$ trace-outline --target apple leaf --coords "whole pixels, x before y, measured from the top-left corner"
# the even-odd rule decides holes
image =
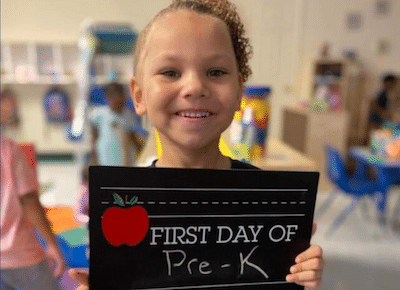
[[[123,200],[118,194],[114,193],[113,195],[114,199],[114,204],[117,204],[123,207],[125,206],[125,204]]]
[[[138,198],[139,197],[135,196],[126,204],[132,205],[136,204],[138,200]]]

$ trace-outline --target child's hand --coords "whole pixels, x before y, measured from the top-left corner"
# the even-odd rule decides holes
[[[74,269],[70,269],[68,272],[68,273],[72,279],[82,284],[75,290],[89,290],[89,286],[88,277],[89,275],[87,271],[78,270]]]
[[[55,277],[58,277],[62,275],[66,269],[63,256],[60,250],[57,245],[53,245],[49,244],[46,250],[46,255],[48,259],[50,264],[50,268],[52,269],[54,268],[53,272]]]
[[[295,260],[296,264],[290,268],[290,273],[286,278],[287,282],[292,282],[306,287],[306,289],[314,289],[320,286],[323,270],[324,265],[324,261],[322,255],[322,248],[319,246],[313,245],[305,251],[297,256]]]

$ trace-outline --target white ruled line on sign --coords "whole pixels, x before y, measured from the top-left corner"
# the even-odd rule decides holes
[[[182,202],[174,201],[169,201],[171,202],[163,201],[138,201],[137,204],[144,205],[144,204],[153,205],[179,205],[177,204],[186,205],[190,204],[193,205],[210,205],[208,204],[215,205],[221,205],[219,204],[228,205],[260,205],[258,204],[267,205],[269,204],[274,205],[280,205],[278,204],[284,205],[288,204],[295,205],[299,203],[295,201],[281,201],[280,203],[277,201],[270,201],[272,202],[263,201],[257,202],[259,201],[240,201],[242,202],[236,201],[231,202],[227,201],[214,201],[210,202],[206,201],[180,201]],[[107,201],[103,201],[100,203],[106,205],[111,203]],[[304,205],[307,203],[304,201],[300,201],[299,204]]]
[[[164,218],[220,218],[218,217],[225,218],[245,218],[250,217],[250,218],[254,217],[261,218],[269,218],[274,217],[272,218],[283,217],[303,217],[306,215],[304,214],[291,214],[287,213],[289,214],[248,214],[226,215],[221,214],[217,215],[208,214],[198,215],[149,215],[149,218],[155,218],[153,219]]]
[[[159,288],[134,288],[137,290],[145,290],[149,289],[156,290],[175,290],[196,289],[208,289],[212,288],[233,287],[238,287],[251,286],[262,285],[283,284],[288,284],[288,282],[284,281],[277,281],[275,282],[263,282],[243,283],[224,284],[206,285],[198,285],[173,287]]]
[[[131,190],[154,191],[226,191],[224,192],[237,191],[242,192],[244,191],[263,192],[286,191],[299,192],[306,192],[309,190],[307,189],[276,189],[242,188],[160,188],[130,187],[100,187],[100,189],[105,190]]]

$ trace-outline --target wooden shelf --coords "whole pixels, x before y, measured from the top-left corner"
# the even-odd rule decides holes
[[[320,183],[320,189],[325,190],[329,188],[330,184],[326,175],[325,152],[326,145],[330,145],[338,148],[344,155],[347,150],[349,126],[349,115],[348,111],[336,112],[317,113],[296,107],[289,106],[284,109],[284,115],[283,142],[311,159],[315,161],[317,170],[321,172]]]
[[[310,108],[304,108],[297,106],[289,106],[284,109],[283,124],[283,141],[295,149],[303,153],[308,157],[315,161],[318,169],[321,173],[321,184],[320,189],[326,189],[329,184],[328,179],[325,173],[325,145],[331,145],[337,148],[345,155],[347,152],[350,140],[358,139],[364,132],[364,124],[363,120],[367,118],[361,109],[365,101],[364,88],[365,79],[359,64],[355,61],[347,59],[337,59],[324,58],[314,60],[310,86],[311,90],[310,103],[314,104],[317,90],[320,85],[325,86],[320,92],[328,89],[328,92],[340,92],[343,109],[342,111],[333,111],[315,112]]]
[[[366,113],[364,108],[367,101],[365,97],[365,76],[362,71],[361,65],[357,61],[349,59],[338,59],[322,58],[314,61],[314,67],[312,81],[311,100],[314,100],[319,83],[324,83],[330,85],[337,85],[340,91],[343,105],[343,107],[349,114],[349,139],[362,139],[366,129]]]

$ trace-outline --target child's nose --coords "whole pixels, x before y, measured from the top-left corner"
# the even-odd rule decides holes
[[[203,76],[196,72],[191,72],[193,73],[188,73],[184,79],[183,89],[183,93],[185,97],[205,97],[209,95],[208,91],[206,81]]]

